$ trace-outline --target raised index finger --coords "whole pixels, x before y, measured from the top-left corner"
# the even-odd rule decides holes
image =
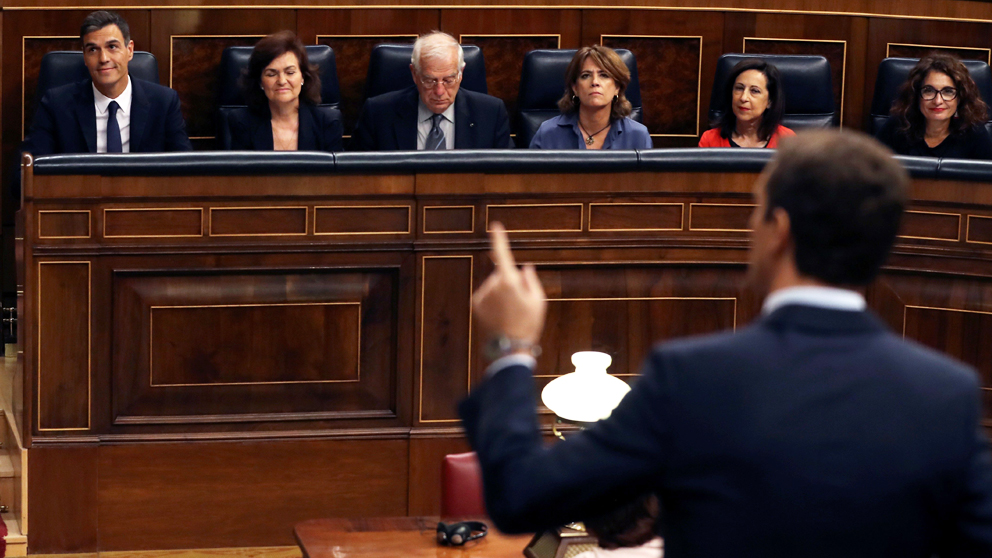
[[[507,233],[500,222],[493,222],[490,229],[492,246],[492,256],[497,268],[505,271],[516,270],[516,263],[511,251]]]

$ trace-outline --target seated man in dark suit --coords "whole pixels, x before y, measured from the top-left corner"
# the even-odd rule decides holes
[[[366,101],[353,136],[351,149],[359,151],[390,150],[430,150],[508,148],[512,146],[507,112],[501,100],[485,94],[459,89],[465,64],[462,48],[453,37],[444,33],[434,32],[419,38],[415,43],[410,66],[415,86],[371,98]]]
[[[134,48],[126,21],[114,12],[98,11],[90,14],[83,22],[80,33],[83,45],[84,62],[92,78],[49,90],[40,102],[22,151],[38,155],[69,153],[144,152],[182,151],[192,149],[181,113],[178,95],[171,88],[128,77],[128,62],[133,58]]]
[[[475,314],[484,334],[496,340],[489,353],[497,359],[460,409],[470,442],[480,457],[488,512],[500,530],[518,532],[548,528],[595,513],[604,503],[648,490],[658,493],[664,512],[660,523],[666,557],[907,557],[992,556],[992,459],[981,424],[979,380],[970,368],[891,333],[866,307],[865,298],[852,288],[869,283],[885,260],[897,232],[909,182],[907,174],[881,145],[861,133],[811,132],[785,142],[756,183],[749,271],[750,285],[765,299],[762,316],[738,331],[664,343],[649,354],[640,379],[609,418],[548,448],[544,446],[535,410],[534,349],[542,334],[546,299],[533,265],[517,270],[503,228],[496,226],[493,239],[496,270],[474,294]]]

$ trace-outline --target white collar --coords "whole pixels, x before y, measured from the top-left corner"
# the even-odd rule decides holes
[[[431,119],[434,114],[423,102],[423,101],[418,95],[418,122],[423,122]],[[453,123],[454,117],[454,102],[442,113],[443,118]]]
[[[109,105],[111,101],[116,101],[124,114],[129,115],[131,111],[132,91],[132,79],[128,75],[128,82],[123,92],[115,99],[108,98],[104,95],[92,84],[96,109],[98,114],[103,115],[107,113]]]
[[[833,287],[819,286],[799,286],[780,289],[769,294],[765,299],[762,309],[762,313],[767,315],[781,307],[790,304],[797,304],[837,310],[856,311],[863,311],[866,307],[866,301],[860,293],[851,290]]]

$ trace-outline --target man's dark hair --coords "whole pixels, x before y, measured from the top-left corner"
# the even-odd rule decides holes
[[[745,59],[736,64],[731,70],[726,82],[723,93],[723,97],[720,101],[723,113],[719,119],[711,123],[712,127],[720,129],[721,138],[729,139],[736,130],[736,116],[733,110],[735,80],[743,73],[749,70],[756,70],[764,75],[768,93],[769,105],[761,116],[762,119],[758,131],[759,140],[768,141],[775,132],[782,121],[784,113],[785,99],[784,90],[781,84],[781,76],[777,67],[761,59]]]
[[[766,187],[766,221],[775,208],[783,208],[789,217],[796,264],[799,272],[832,285],[865,285],[873,279],[885,261],[896,236],[907,195],[909,176],[900,163],[893,159],[889,150],[869,136],[854,132],[817,131],[808,132],[784,142],[771,164]]]
[[[597,537],[599,546],[606,549],[614,549],[624,547],[634,547],[642,545],[656,537],[656,526],[660,513],[660,506],[657,496],[653,493],[646,493],[625,502],[600,515],[588,518],[583,521],[588,532]]]
[[[112,11],[100,10],[91,13],[84,19],[80,29],[80,38],[81,40],[88,34],[101,29],[109,25],[116,25],[121,31],[125,44],[131,40],[129,27],[125,19],[115,12]]]

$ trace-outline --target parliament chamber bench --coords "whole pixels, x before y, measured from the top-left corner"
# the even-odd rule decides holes
[[[612,354],[611,373],[631,382],[653,343],[680,336],[744,327],[759,313],[760,300],[744,286],[753,185],[771,154],[768,150],[663,149],[637,152],[480,151],[369,153],[227,153],[25,156],[17,252],[22,360],[14,402],[28,456],[29,548],[37,552],[292,545],[292,525],[309,518],[436,515],[439,509],[441,456],[467,449],[455,407],[484,372],[480,337],[472,325],[471,294],[492,269],[487,240],[489,222],[506,225],[519,260],[535,264],[550,301],[537,384],[571,371],[570,354],[591,348]],[[869,306],[898,333],[961,359],[978,368],[987,397],[992,380],[992,189],[992,162],[901,158],[914,177],[910,205],[891,259],[866,294]]]

